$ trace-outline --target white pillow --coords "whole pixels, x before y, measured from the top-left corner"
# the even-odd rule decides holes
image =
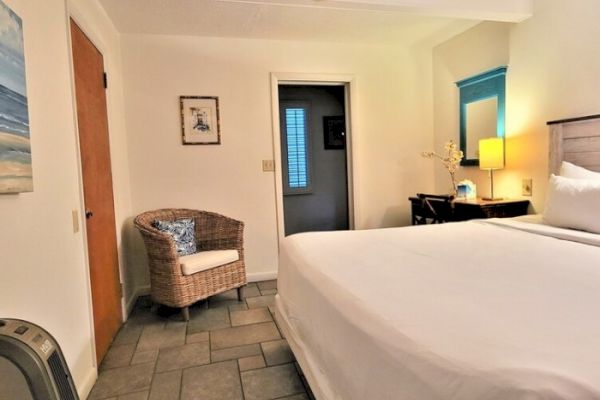
[[[585,179],[600,180],[600,173],[592,171],[565,161],[563,161],[561,165],[559,175],[563,177],[577,179]]]
[[[596,233],[600,233],[600,180],[580,179],[567,178],[560,176],[551,175],[549,183],[545,210],[543,216],[544,221],[551,225],[559,227],[576,229]]]

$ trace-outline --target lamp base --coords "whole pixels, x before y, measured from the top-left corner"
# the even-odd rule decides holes
[[[499,197],[495,198],[487,197],[482,197],[482,200],[487,201],[500,201],[505,199]]]

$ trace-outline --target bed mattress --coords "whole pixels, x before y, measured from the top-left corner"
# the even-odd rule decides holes
[[[554,228],[528,220],[493,220],[374,230],[296,234],[286,238],[281,248],[277,303],[277,318],[318,400],[409,400],[461,399],[467,400],[600,399],[600,235]]]

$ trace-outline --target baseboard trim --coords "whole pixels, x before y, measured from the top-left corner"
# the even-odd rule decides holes
[[[126,305],[126,316],[128,317],[131,313],[135,304],[137,299],[141,296],[148,295],[150,294],[150,285],[147,285],[136,288],[131,297],[127,300]],[[271,271],[267,272],[248,273],[247,278],[248,282],[255,282],[269,280],[273,280],[277,279],[277,271]]]
[[[80,399],[86,399],[89,395],[97,379],[98,373],[95,368],[90,368],[84,379],[82,381],[77,389]]]
[[[277,271],[271,271],[267,272],[248,273],[247,278],[248,282],[253,282],[278,279],[277,278]]]
[[[149,295],[150,293],[150,285],[146,285],[137,288],[127,302],[126,307],[126,317],[128,317],[131,313],[135,305],[136,301],[140,296]]]

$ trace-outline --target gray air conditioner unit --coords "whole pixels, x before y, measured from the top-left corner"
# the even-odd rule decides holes
[[[14,400],[79,400],[73,381],[61,350],[58,344],[50,334],[40,327],[29,322],[13,319],[0,319],[0,398]]]

